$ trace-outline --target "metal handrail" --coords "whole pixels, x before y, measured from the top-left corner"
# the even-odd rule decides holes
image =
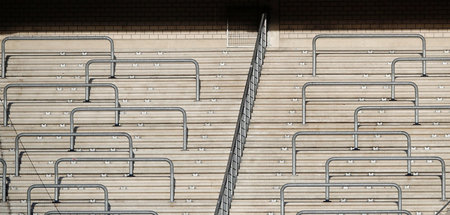
[[[6,188],[6,184],[7,178],[6,179],[7,171],[7,164],[5,160],[1,158],[0,157],[0,162],[2,165],[2,186],[1,184],[2,188],[2,201],[5,202],[7,201],[6,196],[7,192]]]
[[[411,143],[411,138],[409,134],[407,132],[403,131],[302,131],[294,133],[294,134],[292,138],[292,175],[296,175],[296,158],[297,154],[296,145],[296,139],[298,136],[309,135],[353,135],[354,139],[356,139],[358,134],[359,135],[402,135],[406,137],[407,144],[407,148],[406,153],[407,153],[407,157],[411,157],[411,152],[412,148]],[[408,174],[411,174],[411,163],[409,160],[408,163],[407,170]],[[353,150],[359,150],[358,145],[359,144],[355,141]]]
[[[241,159],[246,141],[247,134],[258,86],[267,45],[267,15],[262,13],[258,34],[256,41],[252,59],[241,103],[234,134],[227,165],[215,210],[215,215],[228,215],[234,191],[236,185],[237,177],[240,166]]]
[[[200,101],[200,75],[199,66],[198,62],[194,59],[92,59],[94,60],[90,60],[86,63],[85,70],[85,83],[90,83],[90,73],[89,68],[91,64],[96,63],[115,63],[113,64],[120,63],[193,63],[195,67],[196,75],[195,74],[196,82],[196,101]],[[87,86],[85,94],[86,100],[88,100],[89,96],[89,89]],[[111,72],[110,78],[115,78],[115,70]]]
[[[411,61],[420,61],[424,62],[429,61],[446,61],[450,60],[450,57],[421,57],[417,58],[397,58],[392,61],[391,66],[391,81],[394,82],[396,78],[395,70],[397,61],[398,62]],[[391,98],[395,98],[395,86],[392,86],[391,89]],[[422,77],[426,77],[428,76],[425,70],[423,70],[422,73]]]
[[[44,214],[44,215],[63,214],[108,214],[106,215],[113,214],[145,214],[158,215],[158,213],[154,211],[149,210],[147,211],[135,211],[131,210],[121,211],[117,211],[113,210],[109,211],[95,211],[91,210],[93,211],[49,211]]]
[[[129,159],[134,158],[133,145],[133,141],[131,135],[127,133],[123,132],[107,132],[97,133],[91,132],[87,132],[85,133],[21,133],[16,136],[15,141],[15,175],[16,177],[20,176],[20,155],[19,142],[22,137],[44,137],[42,136],[51,137],[61,137],[63,136],[68,137],[85,136],[83,137],[104,136],[122,136],[127,138],[128,139],[129,147]],[[129,173],[130,177],[131,176],[133,175],[134,167],[134,162],[130,162]],[[74,145],[71,144],[70,147],[69,151],[74,151]]]
[[[417,38],[421,39],[422,43],[422,49],[421,53],[419,53],[422,57],[426,57],[426,42],[425,37],[419,34],[319,34],[314,37],[312,41],[312,49],[313,53],[312,66],[312,76],[316,76],[317,62],[317,54],[318,56],[316,43],[318,39],[323,38]],[[423,64],[422,69],[425,74],[426,72],[426,65],[424,61]]]
[[[415,94],[415,98],[413,102],[415,106],[419,106],[419,95],[418,86],[413,82],[308,82],[303,85],[302,90],[302,123],[306,125],[306,105],[307,101],[306,96],[306,91],[307,87],[312,86],[331,86],[329,85],[338,86],[344,86],[365,85],[381,85],[379,86],[388,85],[394,86],[397,85],[408,85],[413,87],[414,89]],[[392,99],[395,100],[395,98]]]
[[[406,210],[304,210],[297,212],[297,215],[312,214],[390,214],[388,213],[397,214],[401,214],[412,215],[411,212],[410,212]]]
[[[439,215],[450,203],[450,201],[448,201],[438,212],[437,211],[435,215]]]
[[[31,191],[36,188],[99,188],[103,190],[104,192],[104,210],[108,212],[110,208],[109,204],[109,200],[108,198],[109,194],[108,190],[104,185],[100,184],[33,184],[28,188],[27,193],[27,214],[29,215],[33,215],[32,210],[33,210],[32,206],[31,197]]]
[[[81,107],[77,107],[72,110],[70,114],[70,131],[71,133],[75,133],[74,122],[74,115],[76,112],[83,111],[115,111],[119,114],[116,115],[115,122],[115,126],[120,126],[119,119],[120,111],[178,111],[182,113],[183,123],[183,150],[187,150],[187,141],[188,135],[187,120],[187,116],[186,112],[183,108],[179,107],[117,107]],[[71,137],[71,145],[75,144],[74,143],[74,138],[76,137]]]
[[[167,158],[60,158],[55,162],[54,166],[55,180],[55,184],[59,184],[60,183],[58,165],[62,162],[87,162],[110,161],[122,161],[135,162],[139,161],[148,162],[166,162],[169,164],[170,170],[170,202],[174,202],[175,189],[174,168],[173,161]],[[59,202],[59,188],[55,189],[55,202]]]
[[[358,113],[362,110],[411,110],[411,109],[416,111],[417,114],[418,110],[425,109],[450,109],[450,106],[442,105],[438,105],[436,106],[361,106],[355,109],[354,114],[354,131],[358,131],[359,124],[358,119]],[[414,125],[420,125],[419,121],[418,114],[415,115],[415,120]]]
[[[393,187],[397,189],[398,197],[398,210],[402,210],[402,192],[401,188],[398,184],[392,183],[289,183],[283,185],[280,190],[280,205],[281,215],[285,215],[285,206],[284,195],[285,189],[289,188],[290,187],[364,187],[368,186],[385,187]],[[329,199],[326,199],[325,202],[329,202]]]
[[[6,42],[10,40],[107,40],[110,44],[110,55],[112,60],[115,59],[114,48],[114,43],[112,39],[110,37],[106,36],[38,36],[40,37],[34,36],[30,37],[8,36],[10,37],[5,37],[2,41],[1,50],[2,48],[2,57],[1,61],[2,65],[2,78],[6,78]],[[115,69],[115,64],[111,62],[111,73],[113,73]]]
[[[441,177],[440,175],[441,183],[441,197],[443,201],[446,200],[446,172],[445,161],[441,157],[433,156],[425,156],[423,157],[332,157],[327,160],[325,166],[325,183],[330,183],[329,167],[331,162],[334,161],[339,161],[360,160],[358,161],[365,160],[370,160],[368,161],[377,160],[392,161],[405,160],[409,161],[414,160],[436,160],[440,162],[441,164]],[[325,190],[326,194],[326,198],[329,199],[329,187],[326,187]]]
[[[85,86],[94,87],[109,87],[113,88],[115,96],[115,107],[119,107],[119,92],[117,86],[113,84],[109,83],[94,83],[90,84],[80,83],[12,83],[14,84],[9,84],[4,87],[3,92],[4,101],[3,102],[3,126],[7,126],[8,124],[9,106],[7,98],[7,93],[9,88],[18,87],[16,88],[29,87],[87,87]],[[118,117],[118,112],[116,112],[116,117]]]

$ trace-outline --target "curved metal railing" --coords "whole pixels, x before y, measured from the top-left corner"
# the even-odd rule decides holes
[[[22,40],[75,40],[105,40],[109,42],[110,44],[110,52],[111,60],[115,59],[114,48],[114,43],[112,39],[110,37],[106,36],[33,36],[29,37],[19,36],[8,36],[10,37],[5,37],[2,41],[1,50],[2,48],[2,57],[1,61],[2,65],[2,78],[6,78],[6,42],[12,40],[17,40],[15,41]],[[114,73],[115,68],[115,64],[111,62],[111,73]]]

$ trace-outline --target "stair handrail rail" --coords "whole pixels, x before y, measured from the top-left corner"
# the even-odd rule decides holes
[[[313,38],[312,43],[312,77],[316,76],[317,64],[317,55],[318,57],[317,48],[317,40],[321,38],[375,38],[418,38],[421,40],[422,44],[422,49],[420,53],[419,53],[422,57],[426,57],[426,40],[424,36],[420,34],[318,34]],[[422,67],[423,73],[426,73],[426,65],[424,61]]]
[[[411,142],[411,138],[408,132],[402,131],[300,131],[293,134],[292,139],[292,175],[296,175],[297,150],[296,149],[297,137],[307,135],[309,136],[314,135],[351,135],[355,138],[356,135],[402,135],[406,137],[407,149],[406,151],[407,157],[411,157],[412,146]],[[412,162],[408,161],[407,172],[411,175],[411,163]],[[356,141],[352,150],[360,150]]]
[[[108,199],[109,194],[108,190],[105,185],[99,184],[34,184],[30,186],[29,185],[27,192],[27,215],[33,215],[32,210],[33,210],[32,206],[31,197],[31,192],[33,189],[40,188],[99,188],[103,190],[104,194],[104,211],[108,211],[110,210],[109,197]]]
[[[444,201],[446,200],[446,172],[445,161],[441,157],[433,156],[420,156],[416,157],[332,157],[327,160],[325,166],[325,183],[330,183],[330,163],[334,161],[357,161],[366,160],[370,161],[374,160],[389,161],[394,161],[405,160],[409,161],[414,160],[436,160],[440,162],[441,164],[441,177],[440,175],[441,183],[441,200]],[[329,199],[329,187],[325,187],[326,198]],[[407,173],[406,176],[413,176],[411,175]]]
[[[5,160],[1,158],[0,157],[0,162],[2,165],[2,186],[1,184],[2,190],[2,201],[5,202],[7,201],[6,195],[7,196],[6,184],[7,180],[7,164]]]
[[[240,110],[238,116],[232,143],[225,172],[215,210],[215,215],[228,215],[237,179],[238,172],[240,165],[241,158],[246,141],[246,137],[254,104],[256,94],[267,45],[267,15],[262,13],[257,37],[250,67],[240,106]]]
[[[8,101],[7,97],[8,91],[9,88],[13,88],[34,87],[89,87],[109,87],[113,88],[114,92],[115,99],[114,102],[115,107],[119,107],[120,106],[119,101],[119,91],[117,86],[111,83],[91,83],[87,84],[83,83],[10,83],[12,84],[7,84],[3,89],[3,126],[8,126],[9,112],[10,110]],[[118,117],[118,112],[116,112],[116,117]]]
[[[308,101],[307,102],[306,93],[306,89],[310,86],[331,86],[329,85],[336,86],[350,86],[361,85],[363,86],[368,85],[372,85],[383,86],[388,85],[392,86],[399,85],[408,85],[413,87],[414,91],[414,97],[413,104],[416,106],[420,105],[419,104],[419,93],[418,86],[413,82],[308,82],[303,85],[302,90],[302,124],[306,124],[306,105]],[[416,117],[418,117],[418,111],[416,111]],[[391,100],[395,101],[395,98]]]
[[[110,136],[112,137],[117,136],[122,136],[128,138],[129,158],[134,158],[133,143],[132,137],[129,133],[123,132],[81,132],[79,133],[19,133],[15,138],[15,176],[18,177],[20,176],[20,149],[19,145],[21,137],[75,137],[80,136],[87,137]],[[134,172],[134,162],[130,162],[129,173],[132,176]],[[74,145],[70,145],[69,152],[75,151]]]
[[[90,65],[92,64],[105,63],[115,63],[113,64],[122,63],[193,63],[195,67],[196,90],[196,101],[200,101],[200,85],[201,87],[200,78],[200,74],[199,63],[194,59],[92,59],[87,62],[85,66],[85,83],[90,83],[91,80],[90,75]],[[85,96],[86,100],[89,100],[89,87],[86,87],[85,92]],[[115,70],[111,70],[111,73],[109,78],[114,78],[116,77],[115,72]]]
[[[166,158],[144,158],[140,157],[142,158],[61,158],[57,159],[55,163],[54,164],[54,169],[55,179],[54,177],[55,184],[60,184],[59,175],[59,164],[63,162],[89,162],[110,161],[120,161],[137,162],[141,161],[142,162],[166,162],[169,164],[170,174],[170,202],[174,202],[175,190],[174,166],[172,159]],[[54,201],[59,203],[59,188],[56,188],[55,191]],[[133,175],[128,175],[131,176],[135,176]]]
[[[106,211],[96,211],[93,210],[89,211],[48,211],[43,215],[51,215],[70,214],[107,214],[105,215],[114,214],[145,214],[158,215],[158,213],[154,211],[149,210],[145,211],[137,210],[136,211],[130,210],[124,210],[118,211],[114,210]]]
[[[295,215],[314,214],[386,214],[390,213],[395,214],[401,214],[412,215],[411,212],[410,212],[406,210],[304,210],[297,212],[297,214]]]
[[[399,58],[395,58],[391,63],[391,81],[394,82],[396,78],[396,64],[399,62],[418,61],[426,62],[427,61],[449,61],[450,59],[450,57],[403,57]],[[395,97],[395,86],[392,86],[391,89],[391,99],[394,99]],[[421,77],[428,77],[428,75],[426,72],[426,70],[423,70],[421,75],[423,76]]]
[[[76,112],[85,111],[94,111],[92,112],[101,111],[114,111],[117,113],[115,119],[115,126],[120,126],[119,119],[120,111],[177,111],[182,114],[183,136],[183,143],[182,150],[187,150],[188,139],[187,116],[186,112],[183,108],[179,107],[77,107],[72,110],[70,114],[70,132],[75,134],[74,120],[74,116]],[[71,145],[75,144],[74,143],[74,137],[71,137]]]
[[[287,183],[282,186],[280,190],[280,213],[281,215],[285,215],[285,206],[284,193],[287,188],[292,187],[366,187],[368,186],[373,187],[371,186],[378,187],[392,187],[397,189],[397,195],[398,203],[397,201],[398,210],[402,210],[402,192],[401,188],[398,184],[394,183]],[[325,202],[327,201],[326,199]]]
[[[7,37],[3,38],[1,47],[2,55],[1,63],[2,65],[2,78],[6,78],[6,42],[10,40],[44,40],[107,40],[110,44],[110,55],[112,60],[116,58],[115,57],[114,43],[113,39],[107,36],[9,36]],[[111,73],[113,73],[115,69],[115,64],[111,62]]]

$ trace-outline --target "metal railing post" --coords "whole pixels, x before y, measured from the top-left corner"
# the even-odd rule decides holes
[[[7,173],[7,164],[5,160],[1,158],[0,157],[0,162],[2,165],[2,186],[1,184],[2,188],[2,201],[5,202],[7,201],[6,196],[7,192],[6,188],[6,184],[7,178],[6,179]]]
[[[450,109],[450,106],[442,105],[437,105],[435,106],[361,106],[355,109],[354,114],[354,131],[358,131],[359,124],[358,119],[358,115],[361,110],[410,110],[437,109]],[[415,113],[415,121],[414,125],[420,125],[418,118],[418,117]]]
[[[33,36],[29,37],[13,36],[8,36],[10,37],[5,37],[2,41],[1,50],[2,48],[2,57],[1,61],[2,65],[2,78],[6,78],[6,42],[10,40],[17,40],[15,41],[21,40],[25,41],[26,40],[107,40],[110,44],[110,52],[111,60],[115,60],[114,47],[114,43],[112,39],[110,37],[106,36],[39,36],[41,37]],[[114,73],[115,65],[115,63],[111,62],[111,73]]]
[[[422,66],[426,66],[425,62],[430,61],[449,61],[450,59],[449,57],[425,57],[415,58],[409,57],[411,58],[397,58],[392,61],[391,66],[391,81],[394,82],[396,78],[396,64],[399,62],[407,62],[412,61],[410,62],[418,61],[422,61]],[[394,86],[392,86],[391,91],[391,99],[394,100],[395,100],[395,90]],[[426,70],[422,70],[422,76],[425,77],[429,75],[426,72]]]
[[[140,161],[145,162],[166,162],[169,164],[170,172],[170,202],[174,202],[175,189],[174,168],[173,161],[167,158],[60,158],[55,162],[54,167],[55,179],[54,177],[55,184],[60,184],[59,177],[59,171],[58,167],[61,162],[73,162],[71,161],[80,162],[89,162],[110,161],[121,161],[136,162]],[[59,188],[55,188],[55,195],[54,200],[55,202],[59,202]]]
[[[331,162],[336,161],[347,161],[351,160],[353,161],[358,160],[356,161],[366,160],[370,161],[374,160],[391,161],[405,160],[409,161],[414,160],[436,160],[440,162],[441,164],[441,198],[443,201],[446,200],[446,173],[445,160],[440,157],[432,156],[429,156],[425,157],[332,157],[327,160],[325,166],[325,183],[330,183],[330,172],[329,168]],[[326,187],[325,190],[326,195],[326,199],[329,199],[329,187]]]
[[[297,154],[296,145],[296,140],[298,136],[313,135],[353,135],[354,138],[356,134],[361,135],[402,135],[406,137],[407,147],[406,154],[407,152],[407,157],[411,157],[411,149],[412,151],[411,138],[410,136],[407,132],[403,131],[301,131],[293,134],[292,141],[292,175],[296,175],[296,158]],[[407,168],[408,175],[412,175],[411,170],[411,162],[409,159],[408,163]],[[358,148],[357,144],[355,143],[354,148],[355,146],[354,150]]]
[[[128,133],[122,132],[104,132],[100,133],[90,132],[85,133],[19,133],[15,138],[15,175],[16,177],[20,176],[20,152],[19,143],[21,138],[24,137],[62,137],[62,136],[66,137],[70,137],[70,138],[78,136],[90,137],[99,136],[122,136],[128,138],[129,157],[130,159],[134,158],[133,146],[133,142],[132,137]],[[134,172],[134,162],[130,162],[129,175],[132,176]],[[74,151],[74,145],[70,144],[69,151]]]
[[[88,86],[93,87],[109,87],[113,88],[115,96],[115,107],[119,107],[119,92],[117,86],[113,84],[109,83],[97,83],[93,84],[75,83],[13,83],[5,86],[3,90],[3,95],[4,99],[3,104],[3,126],[7,126],[8,124],[9,106],[7,97],[8,89],[13,87],[17,88],[30,87],[84,87]],[[118,115],[117,111],[116,114]]]
[[[408,85],[413,87],[415,95],[414,93],[415,98],[413,102],[414,102],[415,107],[419,105],[419,95],[418,86],[413,82],[308,82],[303,85],[302,90],[302,124],[306,124],[306,105],[308,101],[307,102],[306,93],[306,89],[310,86],[344,86],[365,85],[377,85],[381,86],[388,85],[394,86],[395,85]],[[418,117],[418,111],[415,116]]]
[[[90,71],[89,69],[91,64],[98,63],[115,63],[113,64],[120,63],[193,63],[195,67],[196,91],[196,101],[200,101],[200,85],[201,87],[200,78],[200,71],[198,62],[194,59],[110,59],[112,60],[106,59],[94,59],[88,61],[85,66],[85,84],[90,83]],[[89,102],[89,87],[85,87],[85,100]],[[112,70],[110,78],[115,78],[115,71]]]
[[[108,197],[109,195],[108,190],[104,185],[100,184],[62,184],[64,185],[58,184],[33,184],[28,188],[27,193],[27,215],[33,215],[32,210],[33,210],[32,206],[31,197],[31,192],[33,189],[40,188],[99,188],[103,190],[104,194],[104,209],[105,211],[109,211],[109,201]]]
[[[76,112],[83,111],[113,111],[117,112],[124,111],[177,111],[182,113],[183,125],[183,150],[187,150],[188,133],[187,122],[187,116],[186,112],[183,108],[179,107],[117,107],[119,108],[115,107],[114,108],[110,107],[79,107],[73,109],[70,114],[70,133],[74,133],[75,129],[74,124],[74,116]],[[120,124],[116,124],[117,126]]]
[[[400,186],[394,183],[289,183],[283,185],[280,190],[280,213],[281,215],[285,215],[285,204],[284,194],[286,189],[290,187],[364,187],[368,186],[383,187],[392,187],[397,189],[398,209],[398,210],[402,210],[402,191]],[[325,199],[325,201],[329,201],[329,199]]]
[[[317,46],[316,44],[318,39],[323,38],[345,39],[345,38],[349,39],[350,38],[417,38],[421,40],[422,44],[422,49],[420,53],[421,57],[426,57],[426,41],[424,37],[422,35],[418,34],[319,34],[314,37],[312,41],[312,50],[313,54],[312,56],[313,60],[312,64],[312,77],[316,76],[317,64]],[[423,74],[426,74],[426,66],[425,62],[423,62],[422,71]]]

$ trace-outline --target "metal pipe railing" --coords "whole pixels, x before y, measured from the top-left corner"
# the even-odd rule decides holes
[[[182,113],[183,123],[183,150],[187,150],[187,141],[188,135],[187,120],[187,116],[186,112],[183,108],[179,107],[118,107],[120,108],[114,107],[116,108],[108,107],[79,107],[73,109],[70,114],[70,133],[74,133],[75,130],[74,125],[74,115],[76,112],[83,111],[114,111],[118,112],[115,119],[115,126],[119,126],[120,125],[119,120],[120,111],[178,111]],[[71,145],[75,144],[74,143],[74,137],[71,137]]]
[[[391,87],[397,85],[408,85],[413,87],[414,89],[415,94],[415,98],[413,102],[415,106],[419,106],[419,95],[418,86],[413,82],[308,82],[303,85],[302,90],[302,123],[306,125],[306,105],[307,101],[306,96],[306,89],[310,86],[344,86],[365,85],[381,85],[379,86],[387,85],[391,85]],[[395,98],[392,99],[395,100]]]
[[[446,61],[450,60],[450,57],[423,57],[419,58],[397,58],[392,61],[391,66],[391,81],[394,82],[396,78],[396,64],[397,62],[414,61],[420,61],[424,62],[429,61]],[[392,86],[391,89],[391,99],[394,99],[395,97],[395,86]],[[426,77],[428,76],[426,72],[426,70],[422,70],[422,77]]]
[[[303,210],[298,212],[297,211],[297,215],[311,214],[401,214],[412,215],[411,212],[410,212],[406,210]]]
[[[14,84],[9,84],[4,87],[3,92],[4,101],[3,102],[3,125],[6,126],[8,125],[9,106],[7,97],[7,93],[9,88],[13,88],[34,87],[87,87],[85,86],[94,87],[109,87],[113,88],[115,96],[115,107],[119,107],[119,92],[117,86],[113,84],[109,83],[95,83],[91,84],[77,83],[12,83]],[[116,119],[118,116],[118,112],[116,112]]]
[[[2,165],[2,186],[1,184],[2,188],[2,201],[5,202],[7,201],[6,196],[7,192],[6,188],[7,174],[7,164],[5,160],[1,158],[0,157],[0,162]]]
[[[424,37],[422,35],[418,34],[319,34],[314,37],[312,41],[312,52],[313,50],[312,61],[312,76],[316,76],[317,64],[317,57],[318,55],[317,50],[317,46],[316,44],[318,39],[323,38],[342,38],[340,39],[347,38],[419,38],[422,42],[422,48],[421,53],[417,53],[424,57],[426,57],[426,41]],[[426,73],[426,65],[424,61],[422,67],[423,73]]]
[[[332,157],[327,160],[325,166],[325,183],[330,183],[330,178],[329,167],[331,162],[336,161],[346,161],[353,160],[351,161],[358,160],[356,161],[366,160],[373,161],[371,160],[393,161],[405,160],[409,161],[416,160],[436,160],[440,162],[441,164],[441,198],[443,201],[446,200],[446,172],[445,161],[441,157],[431,156],[428,156],[424,157]],[[326,195],[326,199],[329,199],[329,187],[325,188]]]
[[[31,192],[33,189],[40,188],[99,188],[103,190],[104,194],[104,211],[109,211],[109,208],[110,209],[108,196],[109,196],[108,190],[104,185],[100,184],[33,184],[28,188],[27,193],[27,215],[33,215],[32,211],[33,211],[31,199]]]
[[[241,159],[246,142],[247,133],[249,126],[260,77],[267,45],[267,19],[266,14],[262,14],[258,34],[248,75],[240,106],[240,110],[238,116],[233,139],[230,151],[227,165],[224,176],[214,215],[228,215],[237,180],[238,173],[240,166]]]
[[[135,162],[139,161],[148,162],[166,162],[169,164],[170,172],[170,202],[174,202],[175,189],[174,166],[172,160],[171,160],[167,158],[60,158],[55,162],[54,166],[55,180],[55,184],[59,184],[60,183],[59,176],[59,172],[58,167],[61,162],[88,162],[111,161],[122,161]],[[55,190],[55,195],[54,200],[55,202],[59,202],[59,190],[57,187]]]
[[[444,211],[444,210],[450,203],[450,201],[448,201],[439,211],[435,213],[435,215],[439,215],[440,213]]]
[[[90,214],[88,215],[95,214],[104,214],[108,215],[113,214],[145,214],[158,215],[158,213],[154,211],[149,210],[145,211],[136,211],[130,210],[118,211],[114,210],[106,211],[97,211],[91,210],[93,211],[49,211],[44,214],[45,215],[50,215],[57,214],[55,215],[62,214]]]
[[[360,111],[365,110],[415,110],[416,112],[414,125],[420,125],[419,121],[418,114],[417,115],[418,110],[427,109],[450,109],[450,106],[440,105],[436,105],[438,106],[361,106],[355,109],[354,114],[354,131],[358,131],[359,124],[358,119],[358,115]]]
[[[85,83],[90,83],[90,72],[89,68],[91,64],[98,63],[115,63],[113,64],[120,63],[193,63],[195,67],[196,75],[195,74],[196,82],[196,101],[200,101],[200,76],[199,65],[197,61],[193,59],[92,59],[94,60],[90,60],[86,63],[85,70]],[[88,99],[89,101],[89,87],[86,87],[85,96],[87,101]],[[110,78],[115,78],[115,71],[111,71]]]
[[[10,40],[64,40],[107,40],[110,44],[110,52],[111,60],[115,60],[114,47],[114,43],[112,39],[110,37],[106,36],[39,36],[41,37],[34,36],[30,37],[8,36],[10,37],[5,37],[2,41],[2,57],[1,61],[2,65],[2,78],[6,78],[6,42]],[[111,62],[111,73],[114,73],[115,68],[115,64]]]
[[[296,140],[298,136],[311,135],[352,135],[356,141],[357,135],[402,135],[406,137],[407,144],[407,148],[406,153],[407,153],[407,157],[411,157],[411,152],[412,148],[411,143],[411,137],[407,132],[403,131],[302,131],[294,133],[292,140],[292,175],[296,175],[296,158],[297,154],[296,145]],[[411,175],[411,161],[408,161],[407,170],[408,174]],[[358,146],[358,142],[355,141],[353,150],[359,150]]]
[[[134,158],[133,145],[133,141],[131,135],[127,133],[123,132],[106,132],[100,133],[89,132],[85,133],[21,133],[16,136],[15,141],[15,175],[16,177],[20,176],[20,154],[19,143],[21,138],[24,137],[44,137],[42,136],[51,137],[61,137],[63,136],[68,137],[85,136],[83,137],[106,136],[122,136],[127,138],[128,139],[129,147],[129,157],[130,159]],[[134,162],[130,162],[129,173],[130,176],[132,176],[134,171]],[[74,145],[71,144],[70,147],[69,151],[74,151]]]
[[[289,183],[283,185],[280,190],[280,207],[281,215],[285,215],[285,204],[284,195],[285,189],[289,188],[290,187],[365,187],[369,186],[384,187],[393,187],[397,189],[398,200],[397,205],[398,203],[398,210],[402,210],[402,191],[400,186],[394,183]],[[326,202],[329,202],[329,199],[325,199]]]

